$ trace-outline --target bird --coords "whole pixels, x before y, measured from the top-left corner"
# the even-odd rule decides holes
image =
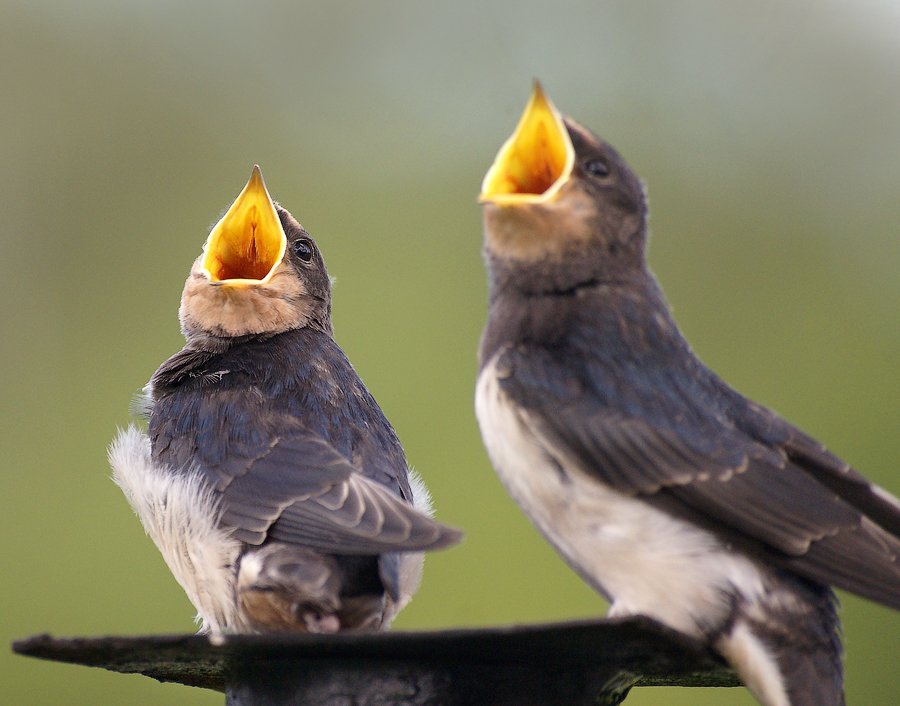
[[[488,278],[488,317],[480,343],[475,409],[484,445],[502,484],[545,538],[578,575],[610,603],[609,617],[644,615],[699,640],[730,664],[757,700],[766,706],[834,706],[844,703],[841,640],[834,586],[900,610],[900,502],[794,425],[733,389],[699,360],[679,330],[647,260],[648,206],[643,183],[612,146],[558,110],[537,82],[513,135],[503,144],[482,182],[484,257]]]
[[[196,610],[202,634],[371,632],[386,629],[419,586],[424,552],[457,544],[462,533],[432,519],[431,499],[419,475],[409,468],[399,437],[333,337],[331,283],[319,246],[294,217],[271,198],[257,164],[240,195],[210,231],[201,255],[194,261],[182,293],[179,318],[186,345],[156,369],[140,398],[146,429],[135,423],[120,431],[108,449],[113,476]]]

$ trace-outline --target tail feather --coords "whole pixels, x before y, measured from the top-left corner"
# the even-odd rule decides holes
[[[842,672],[835,669],[831,655],[820,652],[811,654],[795,653],[789,650],[785,650],[778,653],[779,664],[784,675],[791,706],[845,706]]]
[[[828,587],[785,574],[760,602],[738,604],[730,629],[717,638],[714,646],[734,667],[748,688],[764,706],[844,706],[842,651],[836,598]]]

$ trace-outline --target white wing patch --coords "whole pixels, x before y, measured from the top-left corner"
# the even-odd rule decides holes
[[[220,509],[212,492],[206,485],[199,473],[178,473],[167,467],[153,464],[148,436],[133,425],[120,431],[110,446],[108,456],[116,484],[120,487],[171,571],[198,611],[197,619],[202,623],[201,631],[218,633],[239,628],[234,595],[235,565],[241,544],[219,526]]]

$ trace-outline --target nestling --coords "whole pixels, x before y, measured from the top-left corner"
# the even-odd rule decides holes
[[[185,283],[179,314],[186,346],[159,367],[147,385],[148,432],[133,426],[121,432],[109,449],[113,475],[198,613],[203,630],[216,633],[290,631],[317,633],[385,629],[419,586],[424,551],[447,547],[460,540],[460,533],[431,519],[430,496],[418,476],[410,470],[397,435],[332,336],[331,285],[319,247],[296,220],[270,198],[258,166],[254,168],[247,186],[211,232]]]
[[[610,145],[557,111],[538,85],[515,132],[503,146],[483,182],[485,257],[490,287],[488,321],[481,343],[475,410],[489,456],[507,490],[570,566],[611,603],[610,616],[642,614],[704,641],[731,663],[753,694],[764,706],[834,706],[844,703],[839,625],[832,585],[900,609],[900,502],[787,421],[739,394],[703,365],[682,337],[645,258],[648,211],[642,182]]]

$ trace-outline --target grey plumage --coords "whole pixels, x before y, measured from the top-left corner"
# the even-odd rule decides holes
[[[231,345],[227,351],[198,356],[194,350],[169,360],[152,378],[154,405],[148,428],[155,461],[177,469],[197,469],[222,500],[223,522],[240,541],[257,545],[269,538],[330,552],[365,554],[440,546],[449,538],[441,526],[411,509],[412,495],[401,445],[385,417],[331,337],[307,328]],[[208,383],[210,371],[222,371],[216,382]]]
[[[557,306],[553,325],[565,321],[569,333],[553,345],[507,346],[483,352],[483,361],[495,359],[507,374],[498,385],[511,402],[527,410],[535,432],[550,445],[561,448],[605,485],[627,496],[644,498],[696,523],[698,517],[734,542],[792,571],[900,609],[900,541],[893,532],[900,514],[890,498],[796,427],[738,394],[698,362],[678,332],[654,286],[648,286],[645,299],[636,299],[633,285],[629,297],[620,297],[612,287],[597,286]],[[642,345],[639,339],[656,341],[653,347]]]

